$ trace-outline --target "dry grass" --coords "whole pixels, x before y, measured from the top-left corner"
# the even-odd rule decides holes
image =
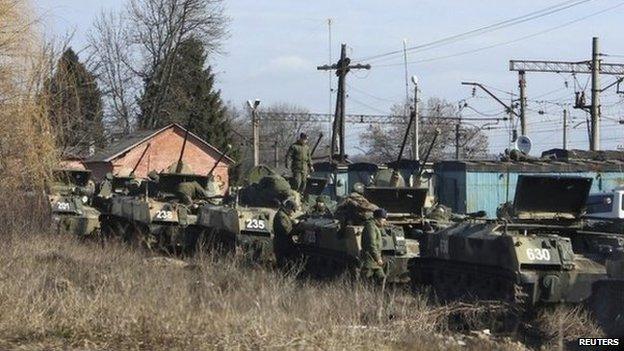
[[[557,349],[561,350],[565,349],[568,344],[573,343],[580,338],[599,338],[604,336],[601,330],[596,323],[591,317],[588,311],[580,307],[561,306],[543,311],[536,317],[535,326],[540,334],[540,338],[545,346],[551,349]]]
[[[438,309],[429,305],[425,299],[400,291],[390,293],[342,282],[330,283],[303,282],[274,271],[246,266],[235,260],[205,256],[188,261],[183,267],[173,264],[156,264],[145,259],[144,255],[113,245],[100,246],[94,243],[81,243],[68,238],[45,235],[12,235],[0,246],[0,349],[22,348],[148,350],[255,349],[415,349],[438,350],[456,347],[443,344],[433,334],[445,332],[447,308]],[[490,341],[475,343],[474,349],[500,349]]]

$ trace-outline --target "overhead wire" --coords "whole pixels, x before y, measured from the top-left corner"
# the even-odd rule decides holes
[[[407,64],[423,63],[457,57],[482,51],[501,46],[507,45],[528,39],[559,29],[601,14],[612,10],[623,5],[624,5],[624,2],[621,2],[616,5],[592,13],[558,25],[524,36],[508,41],[501,42],[482,47],[452,54],[417,60],[407,62]],[[405,63],[395,63],[391,64],[374,65],[375,68],[390,67],[402,65]]]
[[[407,52],[420,51],[449,44],[465,39],[490,32],[498,30],[553,14],[582,4],[593,0],[574,0],[570,1],[566,1],[550,6],[519,16],[481,27],[461,33],[453,35],[426,43],[406,48]],[[403,53],[403,50],[396,50],[388,52],[356,59],[356,61],[371,61]]]

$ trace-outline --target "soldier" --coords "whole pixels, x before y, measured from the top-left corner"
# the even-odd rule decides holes
[[[316,217],[328,217],[326,218],[332,217],[332,214],[325,202],[325,198],[322,196],[317,196],[315,204],[311,209],[310,211],[310,215]]]
[[[273,222],[274,235],[273,244],[274,251],[278,267],[284,268],[290,260],[291,262],[297,253],[292,238],[293,224],[292,216],[296,209],[297,205],[292,199],[286,199],[275,215]]]
[[[292,174],[292,188],[300,193],[305,192],[306,181],[309,173],[314,171],[312,164],[312,160],[308,143],[307,136],[305,133],[301,133],[299,139],[291,145],[286,154],[286,166],[288,169],[288,163],[290,159],[290,167]]]
[[[353,191],[336,207],[336,216],[342,221],[346,223],[358,225],[371,217],[372,212],[379,207],[367,200],[364,196],[364,185],[358,182],[353,185]]]
[[[379,283],[383,282],[385,278],[385,274],[383,270],[383,262],[381,253],[382,245],[382,230],[386,223],[387,213],[383,208],[377,208],[373,214],[373,218],[366,221],[362,235],[362,248],[361,255],[362,265],[361,274],[364,279],[368,280],[372,280]]]
[[[176,194],[182,204],[190,205],[194,202],[192,201],[198,199],[210,200],[210,194],[196,181],[186,181],[178,184],[176,188]]]

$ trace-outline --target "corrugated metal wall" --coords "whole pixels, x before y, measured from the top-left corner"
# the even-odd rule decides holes
[[[436,174],[436,194],[441,203],[452,208],[456,213],[465,213],[485,210],[489,218],[496,218],[496,210],[499,205],[507,201],[513,201],[518,174],[539,174],[529,172],[525,173],[511,172],[507,173],[499,172],[465,172],[449,171]],[[593,172],[564,172],[560,173],[548,173],[546,174],[589,177],[593,179],[591,192],[609,191],[617,187],[624,186],[624,173],[616,172],[605,172],[601,173]],[[543,175],[546,173],[538,173]]]

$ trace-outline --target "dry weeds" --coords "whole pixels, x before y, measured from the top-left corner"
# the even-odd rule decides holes
[[[446,314],[428,304],[426,299],[401,291],[383,292],[343,281],[332,283],[302,282],[291,276],[261,268],[251,267],[233,259],[202,256],[182,264],[160,260],[147,260],[144,255],[119,246],[80,242],[65,237],[26,234],[8,236],[0,248],[0,348],[51,349],[182,350],[223,349],[404,349],[441,350],[460,346],[446,345],[433,335],[446,332]],[[502,347],[488,341],[475,343],[474,349],[496,349]]]

